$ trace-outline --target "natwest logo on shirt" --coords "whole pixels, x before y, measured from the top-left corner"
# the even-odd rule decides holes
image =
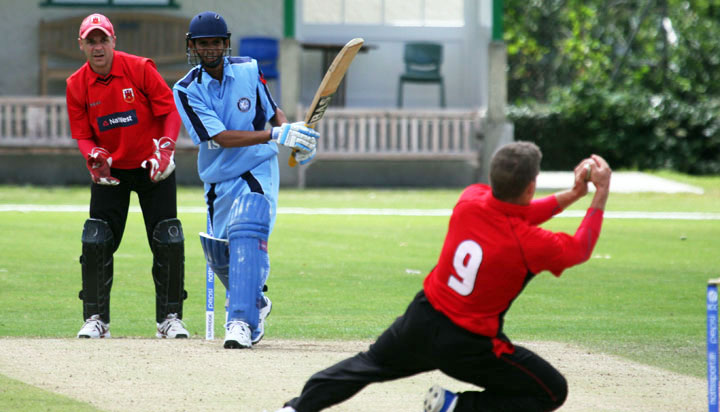
[[[137,115],[135,110],[130,110],[130,111],[115,113],[105,116],[97,118],[98,125],[99,131],[105,131],[113,129],[119,127],[125,127],[134,125],[138,123]]]

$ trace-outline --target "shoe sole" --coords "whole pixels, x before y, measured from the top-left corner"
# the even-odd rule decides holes
[[[457,396],[454,397],[446,409],[443,409],[446,400],[445,397],[446,393],[445,389],[439,385],[433,385],[433,387],[429,389],[427,394],[423,403],[423,412],[447,412],[454,411],[457,404]]]
[[[156,337],[158,338],[165,339],[172,339],[174,338],[167,335],[165,335],[158,333],[156,333]],[[174,337],[176,339],[184,339],[188,338],[188,335],[184,334],[179,334]]]
[[[251,348],[252,344],[248,346],[243,345],[238,342],[239,341],[231,340],[226,340],[224,343],[224,348],[227,349],[246,349]]]
[[[440,412],[445,402],[445,389],[437,385],[435,385],[429,389],[423,404],[424,408],[424,412]]]

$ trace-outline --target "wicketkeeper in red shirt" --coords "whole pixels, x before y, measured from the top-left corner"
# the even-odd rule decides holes
[[[159,74],[152,60],[115,50],[116,39],[113,26],[107,17],[100,14],[91,14],[82,21],[79,31],[78,43],[88,62],[67,79],[66,95],[72,138],[76,139],[92,179],[89,218],[85,222],[82,237],[82,289],[79,296],[83,303],[83,318],[85,322],[77,336],[81,338],[110,338],[110,293],[113,280],[113,254],[119,247],[127,219],[131,190],[137,193],[153,258],[152,273],[155,285],[157,338],[188,338],[188,333],[182,321],[183,300],[187,297],[184,288],[184,239],[181,223],[177,217],[174,151],[181,121],[175,107],[171,90]]]
[[[427,393],[424,403],[424,412],[516,411],[520,412],[551,411],[561,407],[567,396],[567,383],[561,373],[539,356],[524,347],[512,344],[503,332],[503,318],[514,300],[533,277],[546,270],[558,276],[567,268],[589,260],[599,235],[610,184],[611,170],[604,159],[596,155],[582,161],[574,170],[574,188],[543,198],[533,200],[542,154],[537,146],[527,142],[516,142],[503,146],[493,157],[490,168],[490,186],[475,183],[465,189],[453,211],[442,250],[437,264],[425,279],[423,290],[418,293],[405,312],[367,350],[313,375],[306,383],[300,396],[289,401],[277,412],[316,412],[350,398],[368,384],[406,377],[427,371],[438,370],[453,378],[476,385],[485,390],[454,393],[435,385]],[[589,181],[597,187],[591,205],[574,235],[550,232],[537,226],[587,194]]]

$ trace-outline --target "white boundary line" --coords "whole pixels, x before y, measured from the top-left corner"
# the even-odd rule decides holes
[[[451,216],[451,209],[388,209],[366,208],[311,208],[281,207],[277,209],[279,215],[358,215],[381,216]],[[644,219],[667,220],[720,220],[720,213],[682,212],[654,212],[632,211],[607,211],[604,217],[610,219]],[[34,212],[77,213],[88,212],[90,206],[84,205],[45,205],[23,204],[0,204],[0,212],[18,212],[29,213]],[[585,211],[579,210],[570,210],[555,216],[561,218],[579,218],[585,216]],[[206,209],[202,207],[178,207],[178,213],[206,213]],[[140,207],[132,206],[129,211],[136,213],[140,213]]]

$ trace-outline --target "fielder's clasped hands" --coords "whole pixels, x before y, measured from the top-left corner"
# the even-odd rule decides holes
[[[111,176],[110,168],[112,163],[112,158],[107,150],[101,147],[94,147],[88,155],[86,166],[90,172],[92,181],[97,184],[114,186],[120,184],[119,180]]]
[[[150,178],[154,182],[158,182],[166,178],[174,171],[175,167],[174,158],[175,142],[168,137],[164,136],[159,139],[154,139],[155,147],[155,152],[149,157],[141,163],[141,167],[148,169]]]
[[[296,160],[301,164],[306,164],[315,156],[317,140],[320,136],[318,132],[306,126],[304,122],[296,122],[294,123],[283,123],[281,126],[273,127],[271,134],[272,139],[276,139],[281,144],[298,151],[295,155]]]
[[[607,188],[612,171],[605,159],[598,155],[594,154],[590,157],[582,160],[574,169],[575,181],[573,190],[577,192],[580,197],[585,195],[587,192],[587,187],[588,183],[593,183],[598,188]]]

